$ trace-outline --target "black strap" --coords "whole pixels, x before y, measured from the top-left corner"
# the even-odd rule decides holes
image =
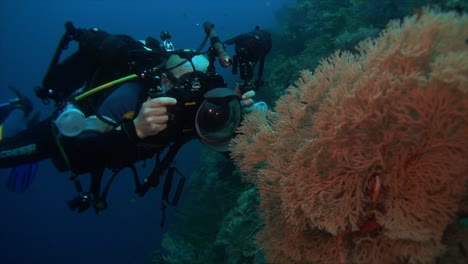
[[[265,59],[266,55],[263,55],[260,59],[259,63],[258,76],[258,80],[261,81],[262,79],[264,68]]]
[[[163,227],[165,223],[166,213],[166,204],[176,206],[180,198],[186,180],[184,176],[179,172],[175,166],[171,166],[176,155],[178,151],[181,147],[186,141],[181,139],[171,145],[167,153],[161,162],[160,157],[160,153],[156,156],[155,166],[152,172],[149,176],[145,178],[143,184],[140,184],[137,177],[135,177],[136,193],[140,195],[140,196],[144,196],[151,187],[155,187],[159,185],[161,177],[167,169],[166,180],[163,189],[162,196],[161,219],[160,227]],[[174,198],[170,202],[169,195],[172,188],[172,184],[174,173],[175,172],[182,176],[178,183]]]
[[[168,172],[166,175],[166,179],[163,190],[162,195],[162,210],[161,221],[160,226],[163,227],[165,223],[165,220],[167,204],[172,206],[176,206],[178,203],[183,189],[185,184],[186,178],[179,172],[175,166],[171,166],[168,170]],[[172,200],[169,199],[169,195],[172,188],[172,184],[174,176],[174,172],[177,172],[181,177],[177,185],[177,188],[175,192],[174,196]]]
[[[48,69],[48,72],[50,72],[52,68],[56,67],[60,59],[61,54],[64,50],[68,48],[68,45],[70,41],[75,39],[76,37],[76,30],[71,22],[66,22],[65,25],[66,31],[63,35],[56,49]]]
[[[82,186],[80,182],[77,178],[77,176],[73,176],[72,179],[74,181],[75,187],[79,195],[78,197],[88,196],[89,194],[93,195],[88,198],[93,203],[96,214],[103,210],[107,208],[107,203],[106,198],[109,191],[111,185],[117,175],[117,174],[121,172],[122,168],[115,170],[113,174],[107,183],[102,193],[100,192],[102,180],[104,173],[104,168],[100,168],[92,171],[91,174],[91,182],[89,192],[83,192]],[[133,164],[129,166],[132,171],[136,180],[138,177],[137,170]],[[77,211],[81,213],[86,210],[88,207],[82,209]],[[74,208],[71,209],[74,210]]]
[[[164,201],[173,206],[177,205],[183,188],[185,184],[186,178],[179,172],[175,166],[171,166],[168,171],[167,176],[166,174],[166,179],[163,190],[162,197],[163,201]],[[172,184],[174,176],[174,172],[177,172],[181,177],[178,184],[176,191],[172,200],[172,202],[169,198],[169,194],[172,188]]]
[[[54,53],[54,55],[50,63],[47,71],[44,77],[43,84],[51,75],[52,77],[54,72],[55,72],[60,60],[61,55],[64,50],[67,49],[70,42],[71,41],[76,39],[77,31],[71,22],[66,22],[65,25],[66,31],[63,35]],[[56,100],[60,99],[55,97],[57,96],[50,93],[49,89],[45,89],[40,87],[37,87],[34,89],[37,96],[41,99],[44,104],[49,104],[49,98]]]
[[[170,145],[169,150],[161,162],[160,157],[160,153],[157,153],[155,167],[150,175],[146,178],[144,180],[142,184],[140,183],[136,168],[133,164],[128,166],[133,172],[135,181],[136,191],[140,196],[144,196],[150,188],[158,186],[161,177],[167,169],[168,171],[163,191],[163,204],[162,213],[163,215],[161,225],[164,225],[166,203],[173,206],[177,205],[181,195],[186,179],[174,166],[170,166],[180,148],[187,140],[179,140],[179,141]],[[73,199],[71,202],[79,202],[85,195],[87,202],[92,199],[96,213],[108,207],[107,206],[106,197],[113,181],[122,168],[116,170],[107,183],[102,194],[100,192],[102,180],[104,173],[104,168],[100,168],[92,171],[90,188],[88,193],[83,192],[83,189],[76,175],[71,177],[79,194],[78,198]],[[169,195],[172,185],[174,171],[177,172],[181,177],[177,186],[174,196],[172,200],[169,199]],[[86,210],[90,205],[82,206],[76,205],[78,206],[70,206],[73,211],[78,207],[80,213]],[[90,199],[88,194],[93,195]]]
[[[102,194],[98,195],[100,194],[95,195],[94,202],[94,206],[95,210],[97,213],[102,210],[106,208],[107,208],[107,202],[106,200],[107,194],[113,181],[117,175],[121,170],[122,169],[115,170],[113,174],[107,183]]]
[[[144,178],[144,183],[137,186],[136,193],[141,196],[144,196],[150,188],[158,186],[160,178],[169,167],[176,155],[178,151],[185,142],[186,141],[180,140],[170,145],[169,149],[167,153],[161,162],[158,157],[155,166],[149,177]]]
[[[91,182],[90,186],[89,191],[94,197],[96,199],[100,196],[101,184],[104,172],[104,169],[102,168],[98,169],[96,169],[92,171],[91,172]]]

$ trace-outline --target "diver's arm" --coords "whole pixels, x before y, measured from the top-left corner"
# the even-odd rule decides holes
[[[238,56],[239,55],[234,55],[233,58],[232,70],[232,74],[236,75],[238,72],[239,61],[237,60],[239,59]]]
[[[117,167],[130,164],[149,157],[154,154],[154,150],[149,147],[151,142],[146,142],[145,138],[156,135],[167,127],[167,123],[168,119],[166,106],[171,105],[176,103],[175,98],[163,97],[150,99],[143,103],[138,115],[135,119],[124,119],[119,126],[105,133],[82,135],[78,138],[63,138],[62,143],[72,171],[79,174],[88,172],[95,168],[104,167]],[[161,144],[170,142],[164,142],[160,141]],[[150,141],[156,139],[152,138]]]
[[[63,137],[60,141],[62,147],[69,167],[75,174],[80,174],[89,172],[97,168],[108,167],[119,167],[127,165],[146,158],[152,153],[147,153],[140,145],[142,141],[137,135],[134,120],[130,119],[125,119],[119,126],[105,133],[93,133],[83,134],[76,138]]]

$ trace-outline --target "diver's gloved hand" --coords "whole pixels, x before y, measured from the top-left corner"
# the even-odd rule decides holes
[[[167,106],[174,105],[178,102],[175,98],[167,97],[159,97],[157,98],[149,99],[143,103],[139,113],[137,117],[133,120],[135,127],[137,136],[141,139],[145,138],[149,136],[155,135],[167,128],[167,123],[169,119],[167,108]]]
[[[256,95],[255,91],[251,90],[249,91],[248,91],[243,94],[242,95],[241,103],[242,107],[249,107],[253,105],[254,103],[253,97]]]
[[[22,95],[16,87],[10,86],[8,87],[16,94],[17,98],[11,99],[9,101],[10,104],[14,107],[22,110],[24,114],[25,117],[28,117],[30,113],[31,113],[33,109],[33,105],[29,98],[26,98],[28,97]]]
[[[253,90],[249,90],[249,91],[243,93],[241,99],[241,105],[243,108],[244,113],[249,113],[253,111],[254,109],[261,110],[268,110],[268,106],[265,102],[261,101],[255,102],[253,98],[256,94],[257,93]],[[237,93],[241,93],[242,89],[241,85],[237,85],[235,89]]]
[[[240,102],[244,112],[247,113],[248,113],[252,112],[255,107],[254,106],[254,102],[253,98],[256,94],[255,91],[251,90],[242,94],[241,98],[241,102]]]

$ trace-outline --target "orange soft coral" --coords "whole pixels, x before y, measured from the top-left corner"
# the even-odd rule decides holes
[[[360,56],[338,51],[320,64],[314,73],[303,71],[300,78],[277,103],[275,112],[255,113],[248,117],[233,144],[232,157],[247,175],[246,179],[257,185],[260,197],[260,205],[266,226],[259,235],[260,244],[264,246],[269,261],[279,263],[327,263],[341,261],[360,263],[409,262],[429,262],[445,251],[441,241],[444,228],[455,220],[455,215],[467,190],[468,174],[468,46],[465,41],[468,36],[468,16],[425,10],[422,15],[408,18],[403,23],[391,22],[378,38],[365,41],[360,44]]]

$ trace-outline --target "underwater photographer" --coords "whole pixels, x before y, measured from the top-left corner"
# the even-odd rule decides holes
[[[252,32],[243,33],[225,41],[224,44],[229,45],[235,45],[235,54],[233,58],[233,62],[232,73],[236,75],[239,69],[241,81],[243,82],[238,86],[241,92],[252,90],[256,90],[268,84],[262,79],[263,75],[264,67],[266,56],[272,49],[272,40],[271,35],[268,31],[260,29],[257,25]],[[254,76],[254,70],[258,63],[257,79],[252,83]]]
[[[214,70],[216,58],[222,67],[231,67],[232,60],[217,35],[211,22],[204,22],[205,37],[198,50],[175,50],[167,45],[168,35],[164,33],[163,45],[150,36],[143,42],[126,35],[113,35],[99,29],[76,29],[71,22],[66,22],[65,32],[54,55],[41,87],[36,87],[36,94],[46,105],[52,100],[56,106],[56,111],[49,117],[30,129],[23,131],[12,137],[3,139],[0,143],[0,168],[7,168],[51,158],[58,171],[72,171],[72,177],[79,195],[68,203],[71,209],[82,213],[92,205],[97,212],[107,207],[105,197],[114,177],[121,169],[130,167],[134,173],[136,192],[142,196],[151,188],[159,185],[159,178],[166,172],[171,170],[170,165],[180,147],[191,139],[198,139],[220,152],[228,151],[229,142],[240,123],[245,110],[253,104],[254,91],[248,91],[241,96],[228,88],[223,78]],[[134,167],[135,162],[156,157],[156,163],[153,172],[141,182]],[[61,54],[72,40],[79,43],[78,50],[60,62]],[[78,176],[87,173],[91,173],[91,183],[87,192],[82,188]],[[105,187],[100,186],[105,168],[115,172]],[[201,51],[209,39],[210,45],[206,52]]]

